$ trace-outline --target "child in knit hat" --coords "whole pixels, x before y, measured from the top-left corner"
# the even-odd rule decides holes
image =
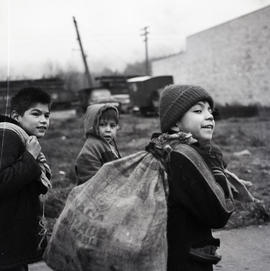
[[[162,134],[154,137],[163,139],[175,138],[180,134],[188,139],[184,147],[188,150],[186,157],[172,148],[166,166],[168,177],[168,215],[167,228],[168,250],[168,271],[212,271],[214,266],[221,258],[216,252],[220,241],[212,236],[211,228],[222,228],[227,222],[233,210],[233,199],[239,192],[236,188],[241,187],[248,201],[253,199],[239,179],[233,181],[239,186],[233,186],[230,181],[232,177],[225,167],[220,149],[211,143],[215,125],[213,114],[214,106],[214,101],[208,92],[199,86],[185,85],[169,85],[162,91],[160,99],[160,123]]]

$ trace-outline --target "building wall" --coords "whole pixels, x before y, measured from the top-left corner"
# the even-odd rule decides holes
[[[244,105],[253,104],[260,104],[266,106],[270,106],[270,6],[264,8],[225,23],[190,36],[186,40],[186,51],[179,54],[152,62],[152,71],[153,75],[162,75],[166,74],[173,75],[175,84],[197,84],[206,88],[214,97],[217,102],[221,104],[230,104],[239,103]]]

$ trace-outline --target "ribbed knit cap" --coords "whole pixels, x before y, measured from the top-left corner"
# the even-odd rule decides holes
[[[202,88],[198,86],[188,85],[167,85],[161,93],[160,99],[159,110],[160,124],[162,132],[169,132],[170,128],[174,126],[193,105],[200,101],[208,101],[211,107],[214,108],[214,103],[212,98],[208,92]]]

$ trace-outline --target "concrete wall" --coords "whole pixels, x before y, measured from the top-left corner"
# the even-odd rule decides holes
[[[213,96],[218,103],[223,104],[228,104],[239,103],[245,105],[257,103],[266,106],[270,106],[270,6],[264,8],[217,26],[195,34],[188,37],[186,43],[186,51],[179,54],[152,62],[152,71],[153,75],[173,75],[175,83],[182,84],[196,84],[206,88]]]

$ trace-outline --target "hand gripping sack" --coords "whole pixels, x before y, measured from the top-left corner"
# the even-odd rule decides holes
[[[167,212],[166,199],[164,187],[164,172],[159,161],[150,153],[143,151],[106,164],[99,170],[97,174],[85,183],[73,189],[70,193],[65,206],[56,223],[45,254],[45,262],[56,271],[118,271],[165,271],[167,260],[167,247],[166,232]]]

